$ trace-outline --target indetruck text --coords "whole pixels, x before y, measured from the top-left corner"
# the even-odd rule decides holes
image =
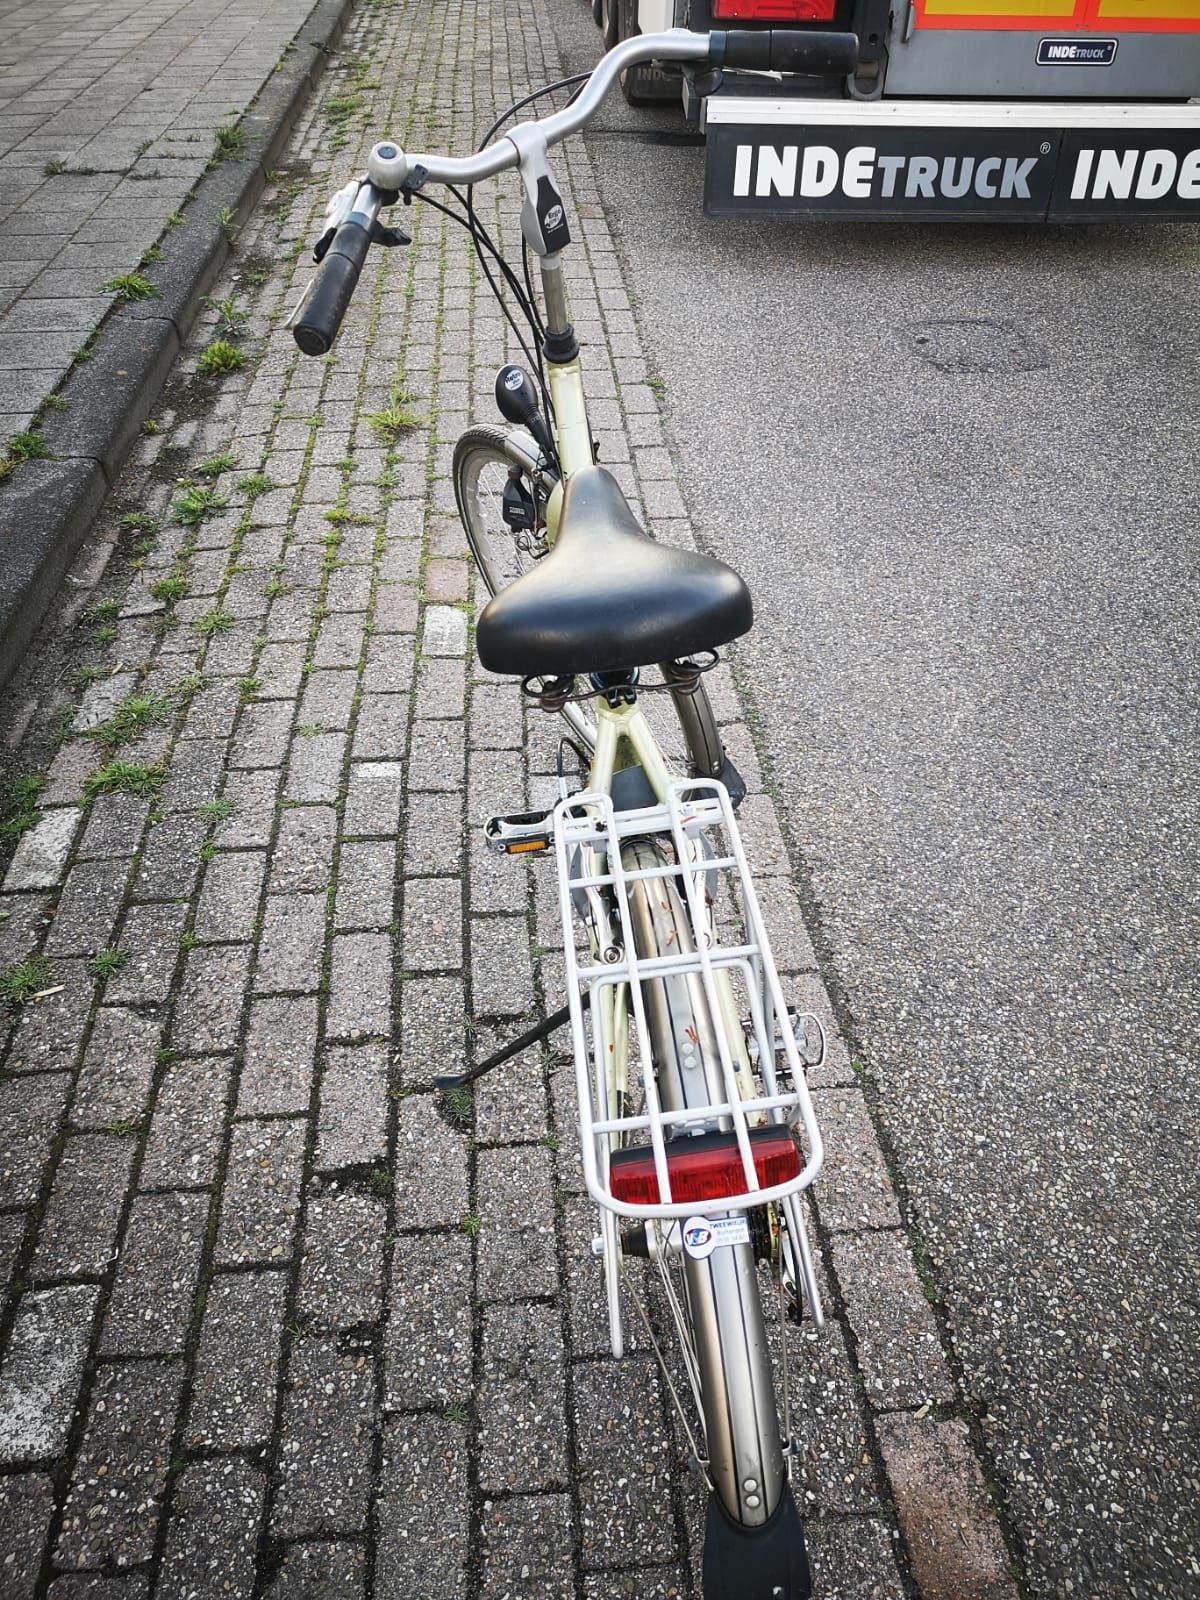
[[[1200,148],[1183,154],[1166,149],[1126,150],[1085,148],[1078,152],[1070,193],[1071,199],[1158,200],[1173,192],[1182,200],[1200,200]]]
[[[854,146],[843,155],[826,145],[753,146],[737,145],[733,190],[734,196],[749,196],[752,178],[756,197],[778,196],[827,197],[839,188],[847,198],[963,198],[972,193],[985,200],[1031,199],[1029,180],[1038,164],[1039,157],[973,157],[879,154],[874,146]]]

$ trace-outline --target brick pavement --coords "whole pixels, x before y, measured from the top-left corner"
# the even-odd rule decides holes
[[[213,156],[218,127],[242,115],[312,9],[312,0],[105,0],[81,6],[73,0],[5,0],[0,7],[0,362],[6,378],[0,409],[0,441],[26,428],[46,396],[54,389],[115,299],[104,285],[118,275],[134,274]]]
[[[695,1596],[701,1501],[645,1342],[619,1366],[610,1360],[572,1124],[573,1069],[554,1051],[530,1052],[456,1108],[432,1094],[432,1079],[560,1002],[551,869],[490,860],[480,847],[483,816],[544,800],[558,737],[554,722],[480,674],[468,653],[472,580],[447,474],[454,439],[470,420],[491,418],[494,367],[511,351],[464,236],[426,207],[412,208],[413,249],[377,253],[330,359],[302,361],[280,324],[309,272],[303,257],[327,194],[379,135],[463,150],[511,97],[560,74],[539,3],[366,3],[219,291],[246,311],[243,370],[212,380],[197,369],[216,319],[200,327],[51,624],[62,640],[54,673],[12,689],[3,707],[18,772],[41,771],[0,894],[0,971],[13,999],[0,1022],[0,1546],[5,1596],[531,1597]],[[824,1342],[789,1332],[802,1395],[803,1481],[814,1561],[826,1600],[880,1600],[913,1592],[896,1514],[937,1582],[939,1541],[983,1500],[941,1352],[848,1053],[835,1037],[816,1095],[830,1150],[820,1210],[833,1327]],[[690,540],[631,306],[583,149],[560,156],[583,238],[572,265],[574,305],[606,461],[664,538]],[[751,785],[743,830],[762,879],[782,968],[800,1003],[829,1011],[789,876],[786,844],[727,670],[712,692]],[[982,1544],[957,1553],[963,1594],[1005,1595],[1002,1548],[986,1519]],[[376,421],[396,380],[411,394],[419,423],[393,436]],[[954,1462],[948,1505],[913,1504],[940,1455]],[[512,189],[485,203],[509,246],[517,241]]]

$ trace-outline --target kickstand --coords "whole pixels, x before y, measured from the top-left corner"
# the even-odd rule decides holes
[[[530,1046],[547,1038],[570,1019],[570,1006],[564,1006],[538,1025],[519,1036],[481,1063],[464,1073],[440,1075],[434,1079],[437,1090],[447,1090],[465,1087],[501,1065]],[[581,1010],[586,1012],[590,1005],[590,991],[585,991],[581,1000]]]

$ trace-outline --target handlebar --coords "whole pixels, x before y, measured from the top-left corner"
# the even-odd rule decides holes
[[[359,186],[349,216],[337,210],[340,196],[334,198],[330,213],[338,225],[332,241],[290,323],[303,353],[322,356],[330,349],[351,298],[375,230],[380,207],[401,192],[418,190],[428,182],[469,186],[518,166],[527,151],[544,150],[584,127],[597,112],[622,71],[651,60],[839,78],[855,71],[860,45],[856,34],[791,30],[734,30],[700,33],[675,29],[626,39],[604,55],[579,94],[568,106],[542,119],[520,124],[487,148],[469,157],[408,154],[388,140],[375,145],[368,159],[366,176]]]

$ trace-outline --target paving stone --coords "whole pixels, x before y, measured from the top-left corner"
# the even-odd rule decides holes
[[[575,1588],[573,1550],[574,1530],[570,1497],[560,1494],[542,1494],[533,1496],[516,1496],[484,1504],[481,1522],[483,1557],[481,1600],[510,1600],[517,1595],[533,1600],[574,1600]]]
[[[332,943],[329,999],[326,1014],[326,1035],[331,1038],[360,1039],[373,1035],[388,1036],[391,1025],[392,940],[388,934],[357,933],[336,935]]]
[[[373,622],[381,635],[411,634],[416,632],[418,621],[418,599],[415,589],[406,584],[384,583],[379,585],[376,595]],[[465,620],[463,631],[465,648]],[[455,653],[438,651],[433,653]],[[425,648],[429,651],[428,642]]]
[[[353,753],[356,760],[399,760],[403,758],[408,740],[409,705],[407,696],[388,694],[365,694],[359,709],[355,730]]]
[[[465,663],[454,658],[422,658],[418,665],[414,714],[420,719],[459,720],[464,716],[466,673]]]
[[[399,832],[402,803],[407,808],[403,787],[403,766],[397,762],[356,762],[351,764],[342,828],[347,837],[363,836],[394,837]]]
[[[29,1474],[0,1477],[0,1587],[7,1600],[33,1600],[55,1500],[52,1480],[43,1474]]]
[[[425,656],[460,657],[467,655],[467,628],[465,612],[457,608],[443,605],[430,605],[425,608],[422,648]]]
[[[191,1319],[209,1210],[209,1197],[203,1194],[170,1193],[138,1197],[134,1202],[118,1263],[100,1347],[103,1354],[158,1355],[182,1351]]]
[[[825,1161],[819,1184],[818,1208],[823,1226],[832,1230],[898,1227],[900,1219],[890,1183],[861,1092],[854,1090],[821,1090],[813,1093],[813,1104],[825,1147]]]
[[[319,668],[342,667],[354,667],[358,665],[362,648],[365,614],[340,613],[326,617],[321,624],[313,654],[314,665]]]
[[[446,1406],[467,1401],[471,1393],[472,1349],[471,1243],[465,1234],[459,1233],[402,1234],[391,1247],[388,1311],[384,1329],[385,1385],[384,1409],[394,1411]]]
[[[658,1371],[652,1357],[624,1362],[576,1363],[572,1370],[576,1424],[577,1476],[584,1567],[609,1565],[616,1551],[631,1565],[674,1561],[676,1553],[672,1523],[660,1513],[670,1497],[668,1436],[662,1418]]]
[[[916,1584],[926,1596],[953,1595],[956,1600],[1016,1600],[1018,1590],[1008,1571],[1008,1557],[965,1424],[955,1418],[942,1421],[897,1415],[879,1419],[878,1436]]]
[[[106,1563],[132,1565],[150,1560],[153,1552],[182,1382],[181,1370],[155,1361],[102,1366],[97,1373],[86,1429],[72,1475],[55,1554],[56,1565],[63,1568],[98,1567]]]
[[[871,1518],[808,1519],[805,1531],[815,1591],[825,1600],[904,1600],[907,1590],[897,1568],[896,1541],[898,1536],[879,1520]]]
[[[775,878],[756,882],[755,888],[776,965],[781,973],[806,972],[816,968],[817,962],[796,891],[786,880]]]
[[[28,1217],[26,1212],[0,1212],[0,1304],[6,1304],[18,1256],[23,1246]]]
[[[25,959],[42,941],[42,937],[49,924],[49,914],[54,898],[48,894],[22,894],[0,896],[0,970]]]
[[[788,1326],[789,1369],[793,1376],[793,1429],[798,1445],[795,1493],[804,1515],[857,1515],[878,1512],[879,1489],[860,1389],[854,1381],[854,1370],[840,1330],[831,1322],[820,1335],[809,1324]],[[767,1328],[779,1393],[779,1331],[777,1319],[770,1319]],[[828,1285],[822,1284],[822,1296],[828,1310],[830,1299]]]
[[[393,633],[377,632],[368,641],[365,665],[362,672],[362,689],[367,693],[406,694],[411,687],[414,673],[415,639]]]
[[[81,799],[84,780],[102,763],[102,753],[90,739],[68,739],[59,749],[47,772],[47,784],[40,797],[42,805],[47,807],[63,805]]]
[[[309,1198],[302,1239],[297,1305],[300,1317],[324,1328],[345,1329],[376,1321],[381,1314],[383,1251],[386,1211],[382,1200],[333,1185]]]
[[[240,1116],[281,1114],[308,1111],[312,1082],[318,1006],[314,997],[256,1000],[251,1009],[245,1059],[240,1082],[237,1110]]]
[[[255,992],[314,991],[319,987],[325,944],[327,902],[325,894],[268,895],[264,913],[255,983]]]
[[[45,811],[33,828],[22,834],[3,883],[4,891],[19,891],[56,887],[61,881],[82,813],[77,806]]]
[[[250,1594],[254,1585],[256,1548],[266,1489],[265,1475],[241,1461],[216,1460],[195,1464],[184,1470],[175,1489],[166,1547],[155,1595],[162,1600],[224,1600],[231,1594]]]
[[[207,864],[193,926],[194,935],[202,941],[248,940],[252,937],[265,870],[265,854],[256,852],[217,853]]]
[[[320,1088],[320,1111],[316,1157],[317,1170],[327,1171],[349,1166],[364,1166],[387,1162],[388,1083],[388,1056],[386,1050],[375,1043],[352,1047],[331,1047],[326,1050]]]
[[[205,841],[209,824],[200,816],[176,812],[149,828],[133,889],[134,898],[145,900],[176,900],[191,894],[201,866],[199,853]]]
[[[208,1286],[190,1406],[184,1436],[189,1448],[237,1449],[263,1445],[269,1440],[274,1422],[277,1378],[287,1290],[286,1274],[278,1272],[217,1274]]]
[[[461,808],[443,796],[431,794],[414,794],[406,799],[404,844],[402,862],[405,874],[432,874],[458,871],[463,855]]]
[[[359,690],[359,676],[354,670],[316,670],[307,676],[298,721],[303,725],[316,725],[328,731],[344,730],[349,726],[354,699]]]
[[[390,1595],[420,1595],[422,1600],[468,1600],[469,1590],[465,1565],[469,1524],[466,1441],[462,1427],[430,1416],[417,1429],[408,1418],[399,1417],[385,1424],[382,1477],[377,1511],[378,1531],[376,1566],[376,1591]]]
[[[492,1307],[484,1314],[482,1366],[477,1389],[479,1421],[479,1484],[484,1494],[533,1490],[562,1485],[569,1479],[566,1449],[564,1353],[559,1312],[555,1306],[526,1303]]]
[[[127,911],[117,945],[125,959],[122,965],[107,981],[104,1000],[110,1005],[158,1005],[167,999],[188,912],[188,904],[181,902],[134,905]]]
[[[160,1023],[132,1011],[106,1005],[99,1010],[77,1082],[71,1115],[74,1125],[81,1128],[102,1128],[139,1119],[147,1109],[162,1032]]]
[[[529,942],[527,922],[524,917],[472,917],[471,922],[471,951],[470,968],[474,1015],[479,1016],[525,1016],[533,1011],[535,1001],[529,957]]]
[[[321,1541],[306,1541],[285,1546],[280,1566],[265,1593],[265,1600],[362,1600],[365,1593],[367,1554],[365,1546],[348,1542],[328,1543]]]
[[[227,743],[224,739],[195,739],[178,742],[171,757],[170,769],[159,799],[159,809],[168,812],[181,811],[194,812],[199,806],[215,800],[225,766]]]
[[[940,1344],[936,1323],[923,1292],[905,1236],[899,1232],[867,1233],[833,1238],[834,1267],[856,1340],[856,1351],[872,1405],[883,1410],[954,1400],[954,1389]]]
[[[149,1593],[149,1578],[140,1573],[109,1577],[94,1573],[62,1575],[56,1578],[47,1592],[48,1600],[145,1600]]]
[[[465,776],[465,724],[460,721],[418,721],[413,724],[408,761],[408,783],[411,791],[436,791],[460,795],[463,791]]]
[[[686,1578],[680,1567],[672,1565],[585,1574],[583,1592],[585,1600],[681,1600],[692,1592],[690,1574]]]
[[[427,563],[425,574],[425,585],[428,598],[431,602],[446,603],[465,602],[468,597],[468,562],[435,557]]]
[[[456,878],[406,879],[403,893],[402,946],[404,969],[409,972],[461,968],[463,963],[461,882]]]
[[[91,955],[108,945],[129,871],[128,861],[103,861],[81,862],[71,869],[64,887],[46,945],[49,956]]]
[[[478,1241],[479,1292],[484,1299],[553,1294],[557,1288],[557,1264],[554,1225],[553,1171],[550,1152],[545,1146],[525,1145],[482,1149],[477,1156],[477,1201],[481,1222]]]
[[[285,791],[288,800],[308,804],[337,801],[341,792],[345,737],[341,732],[294,737],[290,747],[289,768]]]
[[[232,1064],[231,1058],[213,1057],[179,1061],[169,1066],[160,1084],[139,1180],[141,1189],[176,1188],[209,1185],[215,1180],[229,1094]]]
[[[235,768],[277,768],[283,764],[290,742],[294,708],[289,700],[261,700],[245,706],[231,754],[230,765]]]
[[[188,951],[171,1033],[171,1045],[176,1051],[201,1053],[233,1048],[238,1037],[244,993],[249,975],[250,946],[245,944],[196,947]]]
[[[88,859],[132,855],[138,847],[150,808],[150,801],[125,794],[99,795],[90,808],[87,825],[77,851],[79,859]]]
[[[293,699],[299,694],[303,680],[303,669],[306,653],[305,642],[291,643],[270,638],[255,663],[255,672],[260,684],[257,694],[265,698]]]
[[[375,1413],[373,1361],[365,1354],[340,1354],[334,1340],[305,1336],[293,1347],[284,1402],[279,1457],[279,1487],[272,1518],[272,1532],[282,1538],[326,1532],[352,1533],[365,1528],[371,1487]],[[383,1592],[401,1594],[413,1591],[385,1586]],[[380,1515],[381,1527],[387,1524],[387,1514]]]
[[[114,1257],[120,1220],[124,1208],[136,1146],[136,1138],[84,1133],[68,1140],[59,1161],[33,1261],[33,1273],[37,1278],[102,1277]]]
[[[236,1123],[231,1134],[216,1247],[216,1263],[223,1266],[278,1260],[290,1256],[299,1208],[307,1125],[301,1121]]]
[[[544,1140],[548,1133],[549,1117],[540,1049],[534,1047],[507,1061],[499,1069],[477,1081],[473,1088],[475,1104],[475,1133],[479,1143],[492,1144]],[[506,1043],[505,1031],[484,1029],[475,1037],[472,1062],[481,1062]],[[515,1024],[506,1031],[509,1036],[522,1030]]]
[[[396,848],[390,839],[343,843],[339,859],[335,908],[335,924],[339,930],[390,928],[394,915]]]
[[[522,697],[512,685],[475,684],[472,689],[469,728],[471,747],[477,749],[520,749],[524,743],[523,714]]]
[[[411,1095],[398,1102],[393,1202],[395,1227],[425,1228],[456,1226],[469,1211],[466,1142],[464,1136],[450,1128],[440,1117],[435,1097],[428,1095]]]
[[[404,1088],[431,1087],[436,1076],[463,1070],[466,1066],[464,985],[459,977],[423,977],[401,984],[401,1044],[400,1067]]]
[[[753,862],[756,879],[791,875],[791,866],[780,827],[774,801],[767,795],[747,795],[740,808],[738,815],[739,829],[747,857]]]
[[[274,893],[324,892],[330,880],[337,823],[336,812],[328,806],[286,808],[282,815],[277,843],[271,858],[270,890]]]
[[[100,1291],[94,1286],[79,1285],[25,1294],[20,1303],[0,1375],[0,1464],[11,1465],[54,1457],[63,1450],[73,1419]]]
[[[34,1205],[40,1194],[44,1167],[58,1131],[70,1084],[67,1073],[0,1080],[0,1206]]]
[[[269,844],[274,830],[277,795],[282,772],[272,769],[232,771],[227,772],[221,796],[234,807],[232,815],[218,822],[212,836],[218,849],[240,849]]]
[[[22,1007],[12,1047],[5,1065],[10,1072],[41,1072],[73,1068],[78,1057],[94,1000],[96,985],[85,961],[57,961],[52,962],[50,982],[40,998],[32,999]]]

